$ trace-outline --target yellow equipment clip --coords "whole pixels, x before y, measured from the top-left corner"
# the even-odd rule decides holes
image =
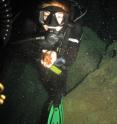
[[[50,68],[50,70],[57,74],[58,75],[60,75],[62,72],[63,71],[54,65],[53,64]]]

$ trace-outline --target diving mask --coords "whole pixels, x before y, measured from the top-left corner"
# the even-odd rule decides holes
[[[56,11],[42,10],[44,11],[40,11],[39,16],[39,20],[42,24],[45,30],[47,31],[49,28],[49,30],[53,30],[60,31],[65,23],[66,23],[66,15],[67,17],[66,13],[65,13],[61,11]]]

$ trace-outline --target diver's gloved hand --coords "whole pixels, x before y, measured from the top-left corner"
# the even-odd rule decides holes
[[[54,64],[57,59],[57,53],[54,51],[42,50],[41,63],[44,67],[49,68]]]
[[[6,96],[3,94],[2,93],[4,90],[4,86],[1,82],[0,84],[0,105],[3,105],[4,103],[5,98],[6,100]]]

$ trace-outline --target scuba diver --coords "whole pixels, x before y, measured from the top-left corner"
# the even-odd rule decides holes
[[[71,2],[75,2],[72,5],[70,1],[68,2],[58,0],[54,0],[54,1],[43,2],[39,7],[38,16],[39,23],[40,23],[43,29],[40,36],[36,38],[41,40],[40,41],[40,49],[41,47],[40,55],[40,59],[39,59],[41,62],[39,67],[40,72],[40,78],[44,85],[49,95],[49,100],[51,104],[51,106],[49,112],[48,120],[48,124],[63,124],[63,110],[62,101],[65,94],[66,94],[67,72],[68,67],[72,65],[74,63],[77,56],[80,43],[82,34],[82,29],[81,24],[79,20],[84,14],[80,9],[77,2],[73,1]],[[75,15],[75,11],[80,14],[75,17],[77,18],[74,17]],[[76,7],[79,11],[75,10]],[[45,123],[47,122],[43,122],[41,123]]]
[[[21,14],[21,20],[24,19],[23,22],[19,20],[17,22],[19,27],[13,25],[13,33],[10,40],[8,44],[9,53],[9,57],[11,65],[14,66],[13,60],[11,60],[13,57],[15,64],[21,62],[20,75],[17,74],[16,67],[19,67],[20,64],[16,65],[13,77],[16,73],[17,81],[21,82],[20,81],[20,77],[22,82],[21,70],[23,67],[22,61],[25,60],[26,65],[33,63],[36,68],[38,72],[39,80],[44,87],[48,94],[48,99],[45,103],[41,118],[39,123],[44,124],[63,124],[63,105],[62,107],[63,98],[67,92],[66,90],[67,82],[67,73],[68,67],[72,65],[75,61],[77,56],[83,31],[82,30],[81,19],[86,13],[86,11],[82,11],[80,7],[79,3],[73,0],[66,1],[60,0],[46,0],[41,3],[35,5],[37,6],[33,6],[34,12],[31,8],[23,16]],[[11,82],[15,82],[12,77],[6,76]],[[17,87],[20,85],[25,85],[22,83],[17,83]],[[33,13],[30,16],[30,10]],[[28,123],[32,124],[30,120]],[[12,74],[11,70],[9,74]],[[25,118],[23,124],[26,120]],[[7,61],[8,67],[9,65]],[[23,73],[25,72],[23,69]],[[6,80],[5,78],[5,82],[7,82]],[[20,27],[20,32],[19,30]]]

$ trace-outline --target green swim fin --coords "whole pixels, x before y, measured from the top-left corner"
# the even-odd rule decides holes
[[[50,108],[48,120],[47,124],[63,124],[63,104],[61,99],[61,103],[56,107],[54,107],[53,103]]]

